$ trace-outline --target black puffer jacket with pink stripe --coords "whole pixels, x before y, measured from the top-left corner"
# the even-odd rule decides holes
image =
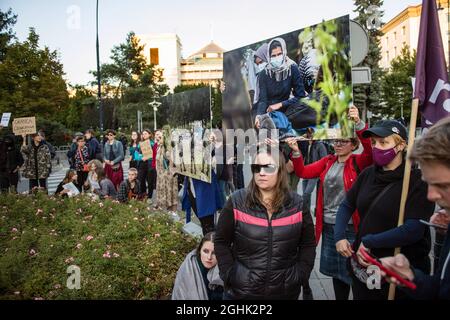
[[[316,246],[312,219],[309,213],[302,213],[302,199],[298,194],[291,192],[287,198],[281,212],[275,212],[269,221],[266,209],[262,206],[251,208],[246,207],[247,190],[243,189],[234,193],[230,198],[222,211],[217,227],[215,242],[215,250],[221,276],[225,284],[225,294],[232,299],[297,299],[301,289],[301,285],[307,281],[314,264]]]

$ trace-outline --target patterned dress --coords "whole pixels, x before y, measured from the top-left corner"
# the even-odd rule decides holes
[[[174,177],[174,171],[170,167],[166,169],[164,167],[164,155],[168,156],[168,155],[163,146],[158,146],[156,158],[157,184],[156,182],[156,204],[159,208],[163,209],[167,209],[172,206],[176,206],[178,203],[178,194],[177,179],[176,174]]]

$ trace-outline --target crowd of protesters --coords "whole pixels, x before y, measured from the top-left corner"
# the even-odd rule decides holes
[[[177,174],[162,131],[132,132],[128,149],[124,139],[118,139],[115,130],[107,130],[104,143],[99,143],[91,129],[75,135],[67,155],[70,167],[54,194],[66,198],[85,192],[101,199],[111,199],[125,203],[132,200],[149,201],[154,198],[154,207],[175,215],[180,206],[189,213],[192,209],[199,219],[204,237],[197,248],[188,255],[178,271],[172,299],[224,300],[245,299],[299,299],[303,286],[303,299],[313,299],[308,281],[314,266],[317,245],[321,245],[319,271],[331,277],[336,300],[348,300],[351,292],[354,300],[387,300],[390,285],[398,285],[395,299],[450,299],[450,280],[448,227],[450,220],[450,119],[443,119],[414,143],[411,154],[406,154],[408,143],[408,129],[398,120],[381,120],[370,128],[360,119],[358,109],[351,106],[349,114],[356,124],[356,137],[331,141],[334,152],[330,154],[321,142],[311,141],[305,145],[296,138],[266,142],[277,146],[276,152],[260,147],[251,163],[251,181],[243,186],[243,177],[233,160],[218,164],[213,161],[211,184]],[[53,147],[46,140],[42,131],[32,135],[30,143],[18,149],[13,135],[1,139],[1,192],[17,190],[20,168],[29,182],[30,190],[45,189],[51,170]],[[383,271],[380,289],[372,290],[367,285],[370,263],[365,256],[367,252],[380,260],[385,267],[416,284],[417,290],[405,289],[397,278],[389,276]],[[407,157],[413,162],[406,201],[404,224],[397,225]],[[429,257],[432,244],[431,232],[441,235],[444,241],[433,272]],[[143,142],[153,150],[151,157],[144,157],[141,148]],[[216,152],[225,152],[225,143],[214,140]],[[317,185],[317,194],[314,210],[311,201],[312,191]],[[123,161],[129,161],[128,177],[124,179]],[[303,196],[297,192],[299,180],[303,179]],[[395,248],[400,248],[401,254],[394,256]],[[305,136],[312,137],[309,129]],[[429,220],[433,227],[425,225]]]

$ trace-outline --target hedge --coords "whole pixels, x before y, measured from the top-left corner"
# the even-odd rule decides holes
[[[97,201],[85,196],[68,199],[62,199],[41,194],[33,195],[2,195],[0,199],[0,299],[169,299],[176,273],[186,254],[196,246],[197,240],[186,235],[181,231],[182,223],[173,221],[165,212],[152,211],[145,203],[132,201],[128,204],[121,204],[109,200]],[[67,288],[67,268],[71,265],[79,266],[81,273],[81,286],[80,290]]]

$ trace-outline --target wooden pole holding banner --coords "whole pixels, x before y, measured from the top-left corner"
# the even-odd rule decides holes
[[[408,193],[409,189],[409,185],[411,172],[411,162],[408,156],[411,152],[414,144],[416,127],[418,113],[419,99],[414,98],[412,101],[411,113],[409,131],[407,153],[407,157],[405,163],[405,168],[403,182],[401,198],[399,214],[398,221],[398,226],[403,225],[404,221],[404,217],[407,198]],[[390,285],[389,292],[388,300],[395,300],[395,285],[391,283]],[[394,256],[400,253],[400,247],[395,248]]]

